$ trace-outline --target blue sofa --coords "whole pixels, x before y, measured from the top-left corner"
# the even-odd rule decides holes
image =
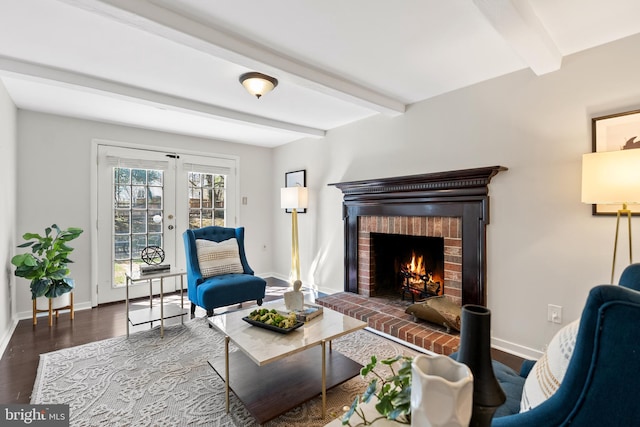
[[[528,411],[519,414],[519,406],[525,379],[535,361],[525,361],[519,373],[498,362],[493,362],[495,372],[508,400],[495,412],[492,427],[514,427],[597,426],[627,426],[640,425],[640,406],[635,404],[635,398],[640,395],[640,264],[632,264],[626,268],[620,279],[620,286],[604,285],[594,287],[589,294],[580,321],[576,344],[564,378],[556,393],[539,405]]]
[[[255,299],[260,306],[265,296],[266,281],[259,277],[255,276],[247,261],[244,246],[244,227],[234,228],[209,226],[198,229],[186,230],[183,234],[185,247],[187,271],[188,297],[191,302],[191,315],[195,313],[196,306],[204,308],[207,312],[208,317],[212,317],[215,308],[236,304]],[[196,246],[196,239],[203,239],[218,242],[230,239],[237,238],[240,259],[243,270],[242,274],[234,273],[204,278],[200,271]]]

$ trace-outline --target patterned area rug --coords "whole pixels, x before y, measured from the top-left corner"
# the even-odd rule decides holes
[[[232,392],[230,414],[225,413],[224,383],[208,364],[209,359],[223,357],[224,347],[222,334],[209,327],[205,318],[197,318],[180,325],[165,327],[165,336],[162,340],[157,329],[143,331],[132,334],[129,339],[123,336],[49,353],[42,354],[31,400],[32,404],[66,403],[70,405],[70,426],[254,426],[258,425]],[[356,395],[364,391],[367,382],[358,376],[327,392],[327,416],[322,420],[320,396],[265,424],[270,427],[281,426],[322,426],[343,414],[343,406],[351,404]],[[415,351],[368,331],[359,331],[334,341],[333,348],[363,365],[375,354],[380,359],[400,354],[415,355]]]

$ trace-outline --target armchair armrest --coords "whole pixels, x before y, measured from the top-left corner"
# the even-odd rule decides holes
[[[528,377],[529,374],[531,370],[536,362],[535,360],[524,360],[521,366],[520,370],[519,375],[524,378]]]

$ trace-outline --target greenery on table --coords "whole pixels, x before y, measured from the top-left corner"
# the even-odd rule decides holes
[[[74,249],[66,244],[70,241],[77,238],[84,230],[73,227],[63,230],[54,224],[46,228],[43,236],[37,233],[25,233],[22,237],[27,241],[17,247],[22,248],[31,247],[31,253],[18,254],[12,258],[11,263],[16,266],[15,275],[31,280],[30,288],[32,293],[32,299],[44,296],[48,298],[54,298],[71,291],[74,286],[74,282],[68,275],[70,271],[66,264],[74,262],[67,257]],[[55,234],[51,233],[55,229]]]
[[[374,354],[369,363],[361,369],[360,374],[364,378],[371,374],[373,378],[362,396],[357,396],[349,409],[342,418],[342,425],[350,425],[350,419],[354,413],[361,417],[364,425],[369,425],[379,419],[389,419],[405,424],[411,424],[411,386],[412,372],[411,367],[412,357],[399,355],[392,358],[381,360],[380,363],[388,367],[390,375],[384,376],[374,370],[379,362]],[[376,410],[382,415],[372,420],[367,420],[363,411],[358,406],[363,403],[368,403],[373,397],[377,397]]]

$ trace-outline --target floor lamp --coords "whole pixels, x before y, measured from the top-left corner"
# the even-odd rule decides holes
[[[290,272],[291,282],[295,287],[297,281],[299,286],[301,286],[298,235],[297,210],[307,208],[308,200],[308,192],[306,187],[294,186],[296,187],[281,188],[281,209],[291,209],[292,231],[291,274]]]
[[[617,250],[620,220],[621,216],[627,216],[629,243],[629,264],[633,263],[632,254],[631,212],[628,208],[628,204],[640,204],[640,149],[628,149],[619,151],[599,152],[584,154],[582,161],[582,202],[593,204],[610,204],[622,206],[617,211],[617,217],[611,276],[611,283],[613,284]]]

